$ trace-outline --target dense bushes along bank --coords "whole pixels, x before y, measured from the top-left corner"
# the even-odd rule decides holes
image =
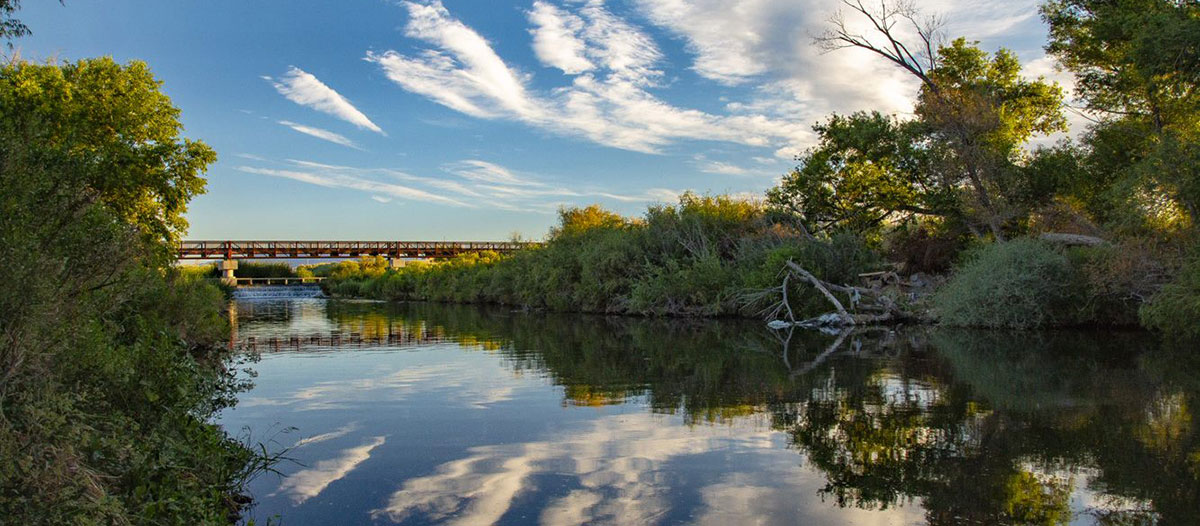
[[[626,219],[597,207],[562,210],[559,223],[544,246],[503,258],[493,253],[471,254],[441,262],[418,262],[390,270],[380,257],[317,267],[317,272],[329,276],[324,287],[335,296],[398,300],[496,303],[536,309],[659,316],[758,316],[765,302],[752,300],[752,292],[778,285],[785,262],[792,259],[822,279],[836,283],[859,283],[859,273],[899,267],[902,274],[950,268],[944,285],[931,297],[897,294],[897,301],[908,301],[946,324],[1000,328],[1067,326],[1132,327],[1143,321],[1147,326],[1171,331],[1188,330],[1200,311],[1195,258],[1186,259],[1178,243],[1153,245],[1141,239],[1092,247],[1062,247],[1027,237],[999,243],[939,238],[914,241],[908,229],[897,229],[874,241],[846,233],[814,240],[778,221],[780,217],[754,202],[687,194],[674,206],[652,206],[642,219]],[[830,310],[826,300],[803,283],[792,283],[788,294],[797,316],[813,315]],[[955,245],[964,249],[946,251],[936,260],[908,257],[914,249]],[[1193,262],[1179,272],[1180,260]]]
[[[350,261],[328,269],[327,291],[335,295],[396,300],[412,299],[461,302],[487,302],[549,310],[627,314],[685,316],[721,316],[754,314],[755,306],[742,301],[741,292],[773,284],[783,263],[791,258],[835,280],[847,281],[875,266],[878,257],[853,236],[836,236],[824,241],[797,243],[796,233],[780,226],[758,204],[721,197],[686,195],[675,206],[654,206],[640,220],[627,219],[597,207],[565,210],[547,245],[503,258],[492,253],[472,254],[435,264],[418,263],[388,271],[379,260]]]
[[[222,292],[204,280],[185,276],[172,266],[173,245],[186,225],[182,215],[190,198],[204,190],[203,170],[216,156],[205,144],[181,138],[177,112],[143,63],[117,64],[107,58],[57,66],[12,62],[0,68],[0,266],[5,272],[5,291],[0,296],[0,522],[7,524],[229,524],[244,504],[243,485],[266,461],[210,421],[215,412],[230,404],[240,385],[233,378],[224,345],[228,329]]]

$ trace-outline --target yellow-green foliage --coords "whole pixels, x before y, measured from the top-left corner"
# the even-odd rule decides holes
[[[561,210],[560,222],[545,245],[506,257],[490,252],[467,254],[450,260],[425,264],[413,264],[393,270],[360,262],[344,262],[333,268],[325,288],[335,295],[396,300],[421,300],[498,303],[550,310],[670,316],[716,316],[753,314],[759,306],[747,306],[738,298],[746,290],[776,285],[783,265],[789,257],[841,281],[848,281],[876,260],[858,239],[842,235],[828,241],[805,241],[770,222],[760,204],[728,197],[684,194],[677,205],[652,206],[643,218],[627,219],[596,206]],[[807,291],[797,291],[798,299]]]
[[[215,155],[202,143],[180,138],[177,113],[143,63],[121,66],[106,58],[60,66],[13,63],[0,68],[0,266],[6,272],[6,291],[0,295],[0,435],[0,524],[228,524],[239,508],[234,500],[255,465],[255,455],[210,420],[216,411],[230,403],[238,385],[229,374],[223,344],[228,333],[221,290],[195,275],[200,269],[177,270],[170,266],[171,240],[178,238],[186,224],[181,217],[189,198],[204,188],[202,172]]]

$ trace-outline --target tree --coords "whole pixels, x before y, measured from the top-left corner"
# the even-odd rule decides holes
[[[826,122],[813,127],[820,137],[820,143],[801,157],[801,166],[786,175],[780,185],[768,191],[768,204],[795,214],[805,232],[814,235],[843,229],[862,233],[894,219],[916,215],[946,216],[954,214],[953,195],[931,175],[930,165],[932,157],[924,126],[918,121],[904,121],[874,112],[853,114],[847,117],[834,115]]]
[[[169,245],[177,240],[188,224],[183,217],[190,199],[204,191],[203,171],[217,158],[214,151],[202,142],[182,138],[178,112],[144,62],[121,65],[106,57],[56,66],[18,62],[0,68],[0,162],[7,167],[39,167],[52,188],[75,189],[76,196],[68,206],[68,213],[99,202],[121,221],[134,226],[149,239]],[[12,177],[8,168],[2,177]]]
[[[238,384],[223,352],[229,334],[223,294],[212,283],[186,278],[172,267],[173,240],[183,233],[186,202],[203,189],[202,171],[216,157],[206,145],[179,138],[178,113],[143,63],[119,65],[106,58],[59,65],[12,63],[0,67],[0,267],[5,271],[6,291],[0,298],[0,459],[0,515],[7,524],[227,524],[240,507],[247,477],[255,470],[254,455],[211,420],[231,399]]]
[[[1112,211],[1135,210],[1148,225],[1178,222],[1181,216],[1193,223],[1200,209],[1200,16],[1200,4],[1193,0],[1053,0],[1044,5],[1041,13],[1051,28],[1047,50],[1075,75],[1077,94],[1097,120],[1085,140],[1090,149],[1089,173],[1100,189],[1093,192],[1100,198],[1091,204],[1099,216],[1113,216]]]
[[[20,7],[20,0],[0,0],[0,40],[5,41],[10,50],[12,46],[11,40],[17,38],[28,35],[31,33],[28,27],[19,20],[14,18],[13,15]]]
[[[908,72],[921,81],[916,110],[918,118],[926,127],[932,144],[946,147],[945,155],[937,156],[933,168],[944,187],[963,190],[960,205],[965,217],[986,226],[997,239],[1004,239],[1004,224],[1015,215],[1004,201],[1005,181],[1017,167],[1022,147],[1033,133],[1049,133],[1065,129],[1065,119],[1061,112],[1062,94],[1057,85],[1040,80],[1028,81],[1020,77],[1020,64],[1012,53],[1003,49],[991,56],[961,38],[947,45],[939,45],[941,21],[935,17],[926,17],[910,2],[882,3],[878,9],[867,8],[860,0],[842,0],[850,11],[864,18],[875,31],[876,40],[852,30],[840,11],[832,20],[832,28],[815,40],[826,52],[849,47],[865,49],[877,54]],[[917,37],[907,44],[901,35],[902,24],[907,25]]]
[[[564,238],[578,236],[596,229],[615,229],[625,227],[629,223],[625,218],[613,212],[606,210],[597,203],[586,207],[561,207],[558,212],[560,221],[560,226],[551,229],[550,238]]]

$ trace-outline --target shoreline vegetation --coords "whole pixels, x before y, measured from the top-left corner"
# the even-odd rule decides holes
[[[0,266],[6,273],[6,291],[0,297],[0,516],[5,524],[231,524],[249,503],[245,484],[258,473],[269,470],[277,459],[231,435],[212,419],[249,385],[235,375],[239,364],[227,348],[229,332],[225,295],[219,288],[174,266],[175,247],[187,224],[183,217],[188,201],[204,191],[203,171],[217,156],[206,144],[181,137],[179,114],[143,62],[117,63],[107,57],[59,64],[34,64],[15,60],[0,67]]]
[[[817,143],[797,158],[798,166],[758,201],[685,193],[676,205],[653,205],[639,218],[626,218],[596,206],[563,209],[544,246],[507,257],[486,253],[389,270],[379,258],[302,269],[330,277],[322,284],[332,295],[383,299],[495,303],[533,309],[656,316],[785,316],[776,324],[843,325],[874,321],[936,321],[947,325],[1022,329],[1071,326],[1144,327],[1186,337],[1200,335],[1200,253],[1196,220],[1200,209],[1200,75],[1200,6],[1159,0],[1121,6],[1092,0],[1051,0],[1040,7],[1050,30],[1046,49],[1076,80],[1074,102],[1091,122],[1077,138],[1035,143],[1035,138],[1065,133],[1068,107],[1063,87],[1042,77],[1028,79],[1015,53],[1003,48],[990,53],[964,37],[946,41],[938,18],[924,15],[912,4],[888,1],[873,7],[850,1],[815,43],[829,53],[845,48],[865,50],[911,75],[918,84],[912,116],[902,117],[867,111],[830,117],[814,126]],[[864,36],[847,28],[859,24],[877,29]]]
[[[297,276],[325,276],[322,286],[330,296],[381,300],[497,304],[532,310],[672,317],[764,317],[804,325],[843,325],[839,320],[819,319],[839,311],[860,317],[854,324],[891,323],[938,323],[953,326],[1019,329],[1064,327],[1149,328],[1186,335],[1200,310],[1187,304],[1196,297],[1195,256],[1189,256],[1187,243],[1128,238],[1087,245],[1047,241],[1030,232],[1007,241],[924,238],[924,248],[911,243],[911,227],[901,226],[873,240],[845,231],[823,238],[809,238],[785,226],[767,204],[728,197],[685,194],[678,205],[652,206],[643,218],[625,218],[596,206],[561,210],[559,223],[542,246],[507,256],[486,252],[433,262],[413,261],[393,269],[382,256],[296,268]],[[962,247],[929,258],[941,245]],[[824,292],[796,272],[800,271],[819,281]],[[909,251],[918,251],[923,258],[912,258]]]
[[[785,324],[834,324],[863,321],[938,320],[941,324],[1014,329],[1079,326],[1146,327],[1174,337],[1200,336],[1200,54],[1200,8],[1195,2],[1048,0],[1040,9],[1050,31],[1046,50],[1077,79],[1073,104],[1092,121],[1081,135],[1049,145],[1033,141],[1067,131],[1065,94],[1053,81],[1027,78],[1014,52],[990,52],[963,38],[945,42],[937,23],[907,3],[882,3],[875,9],[851,1],[816,43],[828,52],[847,47],[870,50],[914,77],[914,112],[903,117],[873,112],[833,115],[814,126],[817,141],[761,200],[684,193],[677,203],[650,206],[640,217],[625,217],[597,206],[564,208],[545,245],[508,256],[482,253],[390,270],[381,258],[299,268],[298,275],[328,275],[322,284],[333,296],[501,304],[530,309],[668,317],[770,316]],[[231,436],[211,419],[249,385],[237,379],[221,289],[173,261],[190,200],[205,191],[204,173],[217,156],[205,143],[183,137],[179,114],[145,63],[99,58],[37,65],[14,57],[0,66],[0,262],[8,287],[0,304],[0,518],[18,524],[226,524],[240,520],[247,482],[279,460]],[[30,33],[13,15],[20,2],[0,0],[0,43]],[[881,29],[869,38],[847,31],[845,23]],[[262,272],[292,272],[264,265]]]

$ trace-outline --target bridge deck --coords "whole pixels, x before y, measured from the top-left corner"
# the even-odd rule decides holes
[[[203,240],[181,242],[178,254],[179,259],[261,259],[284,258],[350,258],[362,256],[382,256],[396,258],[442,258],[453,257],[463,253],[486,251],[508,253],[538,245],[539,243],[483,241],[232,241]]]

